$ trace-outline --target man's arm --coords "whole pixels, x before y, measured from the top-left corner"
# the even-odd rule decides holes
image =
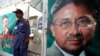
[[[29,41],[30,29],[29,21],[27,20],[25,21],[26,27],[26,36],[25,43],[27,43],[28,45]]]

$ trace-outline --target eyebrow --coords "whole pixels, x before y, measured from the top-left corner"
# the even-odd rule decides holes
[[[60,20],[55,19],[54,22],[56,22],[59,21],[57,22],[62,21],[69,21],[71,19],[67,18],[64,18]]]
[[[65,20],[67,21],[71,19],[68,18],[63,18],[62,21],[66,21]]]
[[[78,20],[84,18],[88,19],[90,18],[86,16],[82,16],[77,19]]]

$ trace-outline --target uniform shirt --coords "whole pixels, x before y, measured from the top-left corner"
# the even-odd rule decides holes
[[[28,20],[22,19],[18,20],[17,21],[15,27],[15,35],[14,46],[17,46],[14,48],[18,48],[19,46],[23,48],[25,45],[25,41],[28,36],[29,38],[30,30],[29,24]]]
[[[28,21],[24,19],[19,19],[21,20],[17,20],[15,27],[15,34],[18,34],[19,32],[23,33],[27,33],[27,35],[30,34],[30,28],[29,30],[30,26],[29,28],[29,22]]]

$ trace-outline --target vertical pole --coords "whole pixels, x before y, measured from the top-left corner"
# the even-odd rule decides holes
[[[46,56],[46,52],[47,40],[46,33],[46,29],[47,23],[46,25],[47,13],[47,1],[49,0],[42,0],[43,4],[43,12],[42,10],[43,16],[43,41],[42,52],[41,56]]]
[[[27,9],[26,14],[27,12],[26,16],[26,19],[29,19],[29,2],[26,2],[27,6],[28,6]]]

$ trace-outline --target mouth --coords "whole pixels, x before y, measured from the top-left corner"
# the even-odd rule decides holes
[[[81,45],[81,44],[83,40],[83,36],[77,36],[69,35],[71,36],[67,36],[65,41],[67,41],[67,43],[71,44],[69,45],[77,46]]]
[[[80,45],[81,43],[81,41],[79,40],[69,40],[68,42],[72,45]]]
[[[83,40],[83,36],[68,36],[67,35],[66,40],[71,41],[82,41]]]

